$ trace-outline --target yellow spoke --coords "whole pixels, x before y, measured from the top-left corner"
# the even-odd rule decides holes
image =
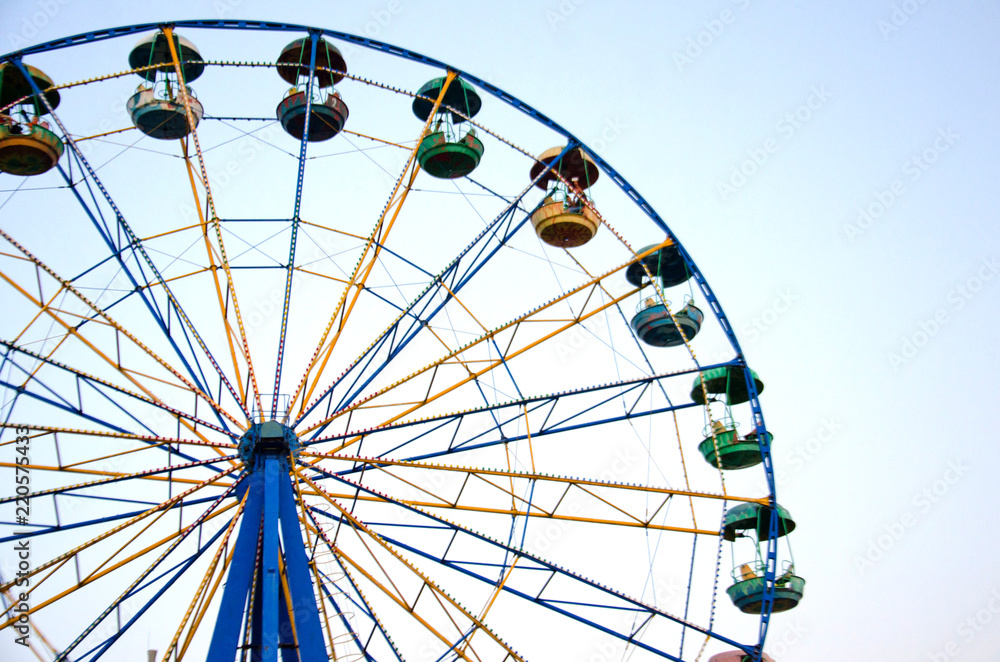
[[[112,130],[105,132],[84,137],[76,137],[72,140],[77,143],[85,141],[117,134],[136,129],[136,126],[130,126],[115,130]]]
[[[200,598],[205,592],[211,579],[214,575],[220,559],[225,552],[228,541],[239,519],[245,508],[249,494],[249,490],[239,502],[237,511],[232,517],[213,557],[186,611],[182,617],[181,621],[162,658],[163,662],[168,662],[171,654],[177,645],[186,624],[196,608]],[[212,590],[213,595],[225,572],[224,566]],[[197,623],[197,622],[193,625],[188,637]],[[224,565],[228,566],[229,558]],[[208,605],[207,599],[204,606]]]
[[[625,263],[568,291],[537,308],[487,333],[456,351],[451,352],[434,362],[417,370],[409,375],[310,426],[300,432],[300,436],[317,429],[391,391],[449,360],[454,359],[458,352],[465,351],[489,340],[501,333],[582,291],[626,267],[630,263]],[[586,313],[581,313],[577,317],[538,339],[493,361],[486,367],[459,381],[386,421],[375,427],[380,427],[397,421],[423,406],[447,394],[465,384],[483,375],[566,330],[615,305],[637,292],[637,287],[601,305]],[[335,450],[340,450],[357,442],[360,437],[356,437],[345,442]]]
[[[67,281],[61,278],[51,269],[1,229],[0,235],[19,250],[31,261],[78,298],[83,303],[141,350],[173,375],[186,386],[188,391],[202,398],[208,405],[231,421],[242,430],[246,427],[210,397],[185,378],[176,370],[105,312],[94,304]],[[151,399],[162,404],[158,398],[117,361],[108,356],[82,335],[79,331],[49,309],[48,314],[70,334],[80,341],[99,357],[136,386]],[[7,282],[31,302],[40,307],[42,304],[4,272],[0,271],[0,277]],[[184,420],[183,425],[196,435],[203,438],[201,434]]]
[[[7,468],[13,468],[20,466],[30,470],[60,472],[113,477],[117,479],[126,478],[164,482],[171,482],[185,484],[197,484],[201,481],[194,479],[153,475],[147,476],[132,473],[116,472],[101,470],[91,470],[75,467],[31,464],[23,465],[7,462],[0,462],[0,467]],[[84,487],[101,484],[108,481],[99,481],[97,482],[72,486],[73,488]],[[228,486],[228,483],[221,483],[220,486]],[[68,489],[64,487],[59,489]]]
[[[200,489],[210,485],[236,471],[238,467],[234,466],[228,469],[157,505],[102,533],[70,550],[52,559],[33,568],[27,573],[26,577],[30,577],[56,564],[67,560],[75,556],[80,552],[91,547],[130,526],[160,511],[169,509]],[[8,590],[18,582],[16,580],[0,585],[0,591]]]
[[[175,438],[167,438],[155,435],[143,435],[111,431],[100,431],[30,424],[0,423],[0,428],[27,428],[45,433],[56,433],[75,434],[108,438],[125,439],[154,442],[158,444],[180,444],[220,448],[237,449],[236,444],[225,442],[216,442]],[[7,441],[0,445],[5,445],[12,442]]]
[[[41,302],[41,291],[39,292],[38,305],[38,310],[19,333],[13,338],[12,342],[17,343],[42,316],[43,314],[47,314],[51,310],[58,312],[64,312],[51,305],[66,289],[61,287],[57,291],[49,300],[43,304]]]
[[[175,531],[161,540],[151,544],[119,562],[63,591],[56,595],[40,603],[32,605],[26,614],[34,614],[71,594],[77,590],[90,584],[157,549],[168,542],[176,540],[187,530],[191,528],[190,524],[184,531]],[[222,515],[230,509],[240,504],[230,503],[204,519],[202,524]],[[19,616],[15,616],[0,624],[0,630],[4,629],[17,621]],[[172,550],[172,548],[165,551],[161,558]],[[133,589],[134,585],[125,592],[126,594]],[[37,583],[28,593],[37,588]]]
[[[348,520],[356,532],[363,532],[371,539],[395,558],[423,582],[424,586],[430,590],[438,599],[443,599],[464,616],[479,629],[483,631],[507,652],[509,656],[520,662],[525,661],[479,619],[465,608],[402,556],[397,550],[350,513],[307,476],[301,473],[300,469],[294,468],[295,473],[329,503],[341,513],[342,518]],[[338,555],[346,560],[415,618],[436,635],[445,643],[449,643],[447,639],[435,630],[417,614],[414,607],[410,607],[405,601],[398,599],[344,552],[330,543],[330,545]],[[462,651],[455,651],[465,659],[468,659]]]
[[[243,354],[251,382],[258,411],[262,411],[259,392],[248,343],[218,217],[210,187],[210,182],[199,140],[185,80],[174,40],[172,27],[168,25],[162,29],[169,47],[175,73],[179,81],[180,95],[185,111],[200,168],[202,186],[205,190],[206,202],[215,232],[223,268],[227,283],[227,294],[231,294],[233,307],[243,347]],[[208,228],[196,189],[193,169],[188,152],[186,139],[182,139],[181,143],[185,162],[196,207],[201,224],[208,257],[213,268],[212,272],[220,310],[226,330],[226,335],[242,405],[246,407],[245,391],[242,384],[242,372],[238,363],[233,338],[234,332],[230,324],[226,306],[217,272],[212,247],[208,237]]]
[[[490,598],[478,617],[480,621],[484,620],[510,577],[515,569],[521,558],[516,556],[505,574],[495,587]],[[469,648],[473,637],[478,631],[478,629],[471,632],[460,649],[463,651]]]
[[[360,241],[367,241],[366,237],[348,232],[328,226],[318,223],[305,220],[300,220],[300,223],[305,226],[311,226],[333,233],[356,239]],[[344,132],[350,133],[345,128]]]
[[[620,483],[598,480],[513,470],[492,469],[411,461],[367,457],[333,452],[323,453],[303,450],[299,457],[311,457],[321,459],[332,459],[361,464],[376,469],[387,466],[396,466],[438,471],[446,471],[485,476],[510,477],[526,480],[624,490],[644,493],[734,501],[767,504],[768,497],[748,497],[678,489],[665,487]]]
[[[408,157],[402,172],[396,181],[389,199],[366,243],[349,282],[329,319],[304,373],[289,402],[290,412],[301,394],[303,400],[299,410],[300,416],[320,380],[324,370],[368,277],[377,261],[383,243],[391,231],[420,169],[419,163],[415,162],[416,153],[423,138],[427,135],[437,111],[449,86],[456,76],[455,71],[449,71],[419,136]],[[311,384],[306,391],[307,382],[321,355],[323,355]],[[366,257],[375,243],[373,254],[363,273],[359,276]],[[327,340],[339,315],[340,319],[336,333],[327,345]],[[400,187],[412,164],[412,171],[409,179],[400,195]],[[353,286],[354,294],[349,305],[344,308],[348,295]],[[387,215],[394,209],[392,216],[383,230]],[[376,236],[380,240],[376,245]]]
[[[88,583],[97,576],[101,569],[113,560],[131,544],[147,531],[168,513],[168,511],[162,511],[154,517],[142,527],[130,538],[120,545],[116,551],[108,556],[83,579],[81,585]],[[37,582],[35,586],[36,591],[41,582]]]
[[[151,242],[152,240],[195,229],[203,229],[204,225],[203,221],[199,221],[199,222],[166,231],[139,239],[143,243]]]
[[[319,538],[318,527],[313,526],[308,516],[308,512],[302,497],[301,485],[297,475],[293,474],[293,485],[296,503],[299,510],[299,520],[305,532],[305,549],[314,550],[309,560],[309,567],[315,583],[322,622],[325,626],[328,648],[332,655],[335,650],[335,643],[326,608],[326,600],[322,588],[324,584],[315,557],[315,550]],[[318,539],[314,542],[313,535]]]
[[[347,280],[324,274],[307,269],[303,267],[294,267],[294,270],[303,273],[321,278],[342,284],[348,284]]]
[[[178,409],[153,400],[140,393],[128,389],[122,386],[114,384],[109,381],[75,368],[51,358],[55,351],[55,348],[45,356],[14,345],[5,341],[0,341],[0,343],[4,344],[18,352],[36,359],[43,363],[50,363],[77,376],[119,392],[149,405],[170,413],[179,418],[185,418],[201,426],[226,434],[223,428],[196,418]],[[177,387],[177,385],[134,370],[129,370],[131,374],[158,381],[168,386]],[[37,370],[32,372],[32,375],[36,374]]]
[[[382,139],[372,136],[344,129],[341,132],[351,135],[368,139],[370,140],[388,145],[397,147],[404,150],[411,150],[412,147],[398,143]]]

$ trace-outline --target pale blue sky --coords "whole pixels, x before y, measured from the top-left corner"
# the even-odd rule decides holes
[[[748,360],[768,385],[761,401],[774,441],[779,499],[800,522],[793,538],[797,567],[809,584],[799,609],[773,618],[770,649],[779,662],[829,662],[846,659],[937,660],[950,644],[949,660],[993,662],[1000,647],[1000,612],[988,611],[992,594],[1000,589],[995,522],[1000,510],[994,475],[998,460],[993,403],[1000,394],[996,327],[1000,305],[1000,160],[1000,2],[993,0],[816,3],[749,0],[662,3],[577,0],[496,3],[385,1],[264,3],[253,0],[157,3],[14,0],[5,3],[0,51],[111,25],[186,18],[240,17],[301,23],[372,36],[442,60],[495,83],[563,124],[617,168],[665,218],[707,277],[738,332]],[[979,613],[983,625],[971,630],[961,624]],[[859,208],[879,218],[859,220]],[[938,488],[934,502],[921,493]]]

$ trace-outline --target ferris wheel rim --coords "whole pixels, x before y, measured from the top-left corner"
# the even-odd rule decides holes
[[[574,146],[582,148],[615,183],[677,246],[689,267],[698,286],[709,301],[714,314],[736,353],[735,359],[715,367],[732,366],[750,372],[733,330],[706,280],[678,239],[641,195],[601,157],[565,129],[533,108],[488,82],[436,60],[391,45],[350,34],[306,26],[246,21],[178,21],[167,24],[161,23],[143,24],[90,32],[24,49],[2,56],[0,60],[19,63],[23,57],[106,39],[159,29],[166,25],[183,28],[226,29],[249,30],[255,29],[290,32],[305,32],[342,40],[397,57],[403,57],[448,71],[454,71],[463,80],[471,83],[564,136],[568,142],[567,148]],[[757,429],[766,431],[757,398],[756,384],[748,380],[749,399]],[[765,453],[764,470],[768,482],[770,503],[775,506],[775,486],[769,450]],[[773,540],[769,540],[768,551],[770,579],[767,583],[768,589],[773,592]],[[769,600],[765,596],[765,610],[762,614],[760,634],[760,642],[764,640],[769,614],[766,608]],[[723,637],[717,638],[734,645],[740,645]]]

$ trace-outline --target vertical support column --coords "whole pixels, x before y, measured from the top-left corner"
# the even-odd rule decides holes
[[[290,619],[288,602],[284,590],[279,590],[280,601],[279,608],[279,654],[281,662],[300,662],[299,651],[296,645],[295,634],[295,626]]]
[[[327,656],[317,605],[317,597],[314,593],[305,548],[303,543],[291,478],[287,474],[282,476],[280,487],[280,516],[287,577],[292,603],[292,611],[301,660],[326,660]]]
[[[240,529],[235,545],[210,647],[206,658],[207,662],[233,662],[238,644],[257,552],[257,546],[261,523],[263,487],[262,475],[256,473],[250,477],[246,504]]]
[[[266,454],[258,462],[257,473],[263,473],[263,523],[262,552],[260,574],[262,581],[260,601],[261,619],[261,639],[258,643],[262,662],[277,662],[277,655],[279,640],[279,604],[280,600],[279,549],[279,472],[281,460],[278,456]]]

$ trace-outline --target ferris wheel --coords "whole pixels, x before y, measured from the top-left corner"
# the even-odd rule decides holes
[[[770,445],[758,397],[765,384],[748,366],[721,305],[689,254],[649,203],[607,162],[553,120],[486,80],[418,53],[350,34],[298,25],[226,20],[128,26],[68,37],[4,56],[0,68],[0,284],[3,288],[0,433],[0,634],[41,659],[260,660],[326,660],[761,659],[771,616],[797,606],[805,591],[786,544],[796,522],[775,500]]]

